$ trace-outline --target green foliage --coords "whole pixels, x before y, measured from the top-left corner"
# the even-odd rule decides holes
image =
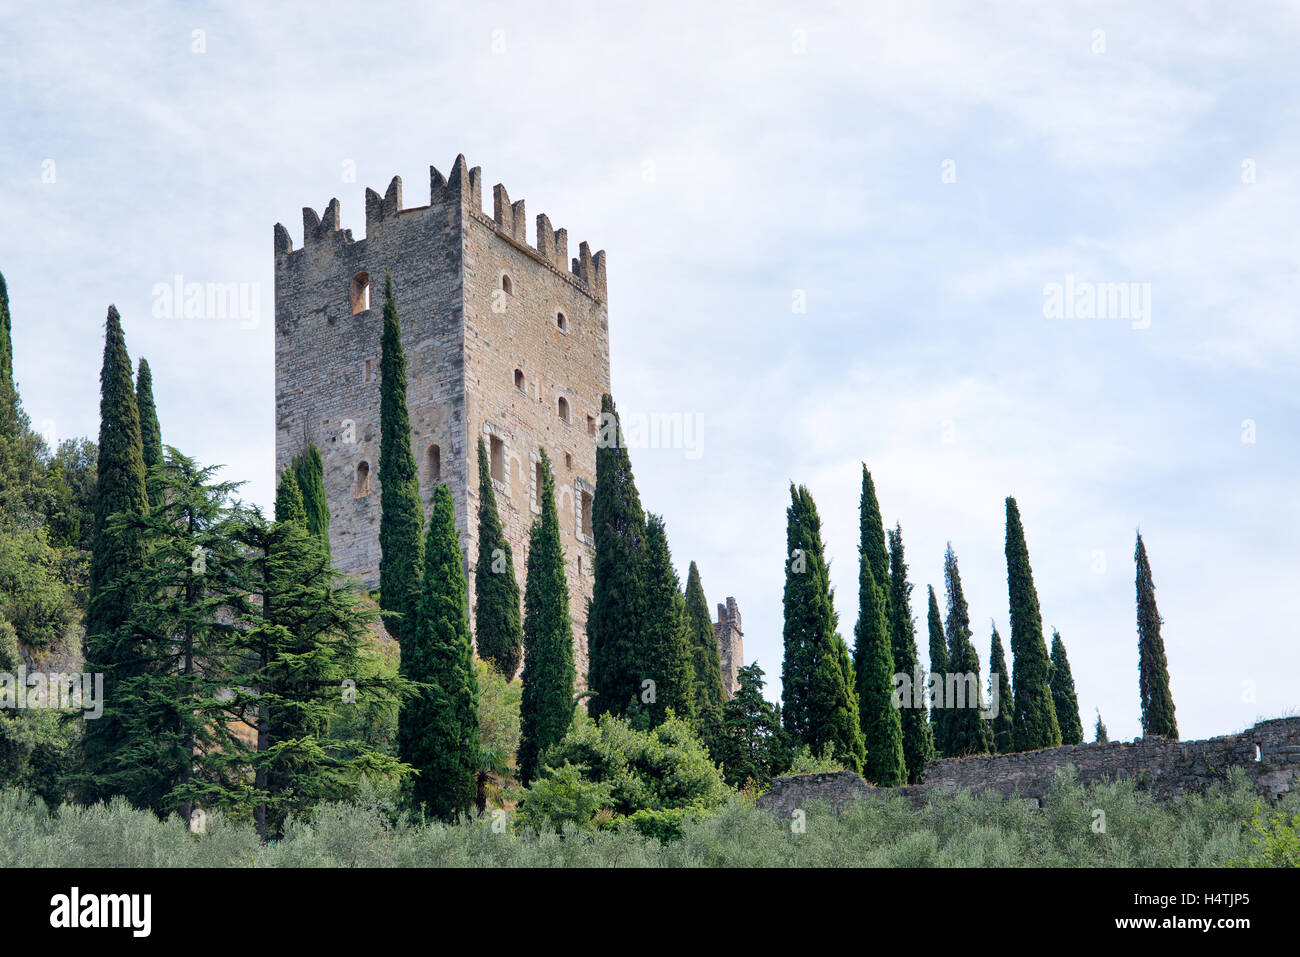
[[[781,724],[779,710],[762,696],[764,672],[756,661],[738,669],[738,687],[734,695],[724,706],[724,735],[713,753],[719,760],[726,783],[733,787],[766,787],[772,777],[785,773],[791,762],[790,748]]]
[[[478,692],[477,704],[480,745],[480,760],[476,778],[476,804],[480,812],[485,811],[489,803],[500,805],[507,785],[514,775],[511,763],[520,747],[521,733],[522,681],[508,681],[499,671],[477,657],[474,662]]]
[[[889,532],[890,578],[888,582],[891,644],[896,673],[906,675],[913,691],[913,700],[907,702],[901,713],[902,744],[907,776],[906,783],[921,783],[925,762],[932,757],[934,746],[927,710],[921,702],[924,689],[924,678],[918,687],[919,654],[916,641],[915,622],[911,612],[910,597],[913,587],[907,579],[908,571],[901,534],[901,525]]]
[[[1160,632],[1162,623],[1156,603],[1155,590],[1150,567],[1142,537],[1138,532],[1135,553],[1137,605],[1137,620],[1139,640],[1139,674],[1142,726],[1145,735],[1157,735],[1176,740],[1178,733],[1164,645]]]
[[[57,547],[89,552],[91,545],[96,484],[98,449],[96,443],[84,438],[63,440],[49,462],[44,483],[47,490],[44,510],[51,543]],[[76,579],[79,584],[84,575],[79,574]]]
[[[1108,732],[1098,710],[1095,731],[1094,741],[1097,743],[1105,743],[1109,742]]]
[[[138,366],[138,372],[136,380],[136,396],[140,422],[142,455],[145,471],[147,492],[151,506],[159,504],[159,492],[154,483],[153,471],[163,465],[164,455],[160,427],[152,387],[151,369],[146,359],[140,358]]]
[[[310,442],[305,452],[295,457],[291,464],[302,496],[308,532],[319,539],[327,550],[330,546],[329,531],[329,510],[323,476],[323,461],[318,447]]]
[[[686,623],[692,656],[692,670],[695,686],[695,726],[699,735],[716,759],[721,759],[723,734],[725,693],[721,670],[720,651],[697,565],[693,560],[689,568],[684,598]]]
[[[1051,667],[1050,688],[1061,734],[1061,743],[1066,745],[1083,743],[1083,730],[1075,687],[1064,644],[1057,630],[1053,629],[1053,638],[1050,655]]]
[[[645,579],[645,616],[642,627],[646,666],[645,677],[654,681],[655,696],[645,709],[651,726],[661,724],[670,711],[694,727],[696,693],[692,650],[685,612],[684,600],[673,565],[662,516],[650,514],[647,520]]]
[[[927,624],[928,628],[928,650],[931,674],[937,676],[941,683],[949,668],[945,633],[936,594],[933,586],[927,586],[928,596]],[[935,753],[946,756],[950,753],[948,728],[950,711],[936,705],[932,712],[930,722]]]
[[[416,463],[411,447],[411,431],[407,401],[406,362],[402,345],[400,323],[394,302],[391,275],[386,273],[380,368],[380,411],[381,425],[379,475],[381,506],[379,538],[380,550],[380,603],[387,629],[398,641],[404,655],[415,636],[417,615],[422,592],[424,511],[421,501]]]
[[[596,451],[596,486],[593,504],[593,529],[595,542],[593,595],[588,612],[587,629],[589,653],[588,688],[593,694],[588,699],[589,714],[594,718],[605,714],[624,715],[637,703],[650,664],[646,659],[643,623],[646,613],[645,582],[646,522],[632,472],[630,460],[612,397],[603,394],[601,422]]]
[[[484,440],[480,437],[477,444],[479,487],[478,538],[478,558],[475,568],[475,638],[479,656],[490,663],[509,680],[517,674],[523,655],[524,639],[520,608],[520,593],[514,570],[512,551],[500,520]],[[550,479],[549,464],[543,464],[545,478]]]
[[[1254,806],[1249,828],[1251,845],[1254,850],[1253,854],[1244,855],[1231,861],[1231,866],[1246,867],[1300,867],[1300,815],[1279,810],[1265,817],[1262,804],[1257,801]]]
[[[990,720],[991,750],[995,753],[1010,753],[1014,751],[1014,704],[1011,677],[1008,671],[1003,644],[995,624],[992,628],[990,654],[990,693],[991,699],[993,694],[993,681],[997,681],[997,715]]]
[[[164,822],[121,801],[89,807],[66,806],[52,812],[27,793],[0,790],[0,867],[631,867],[1209,867],[1230,864],[1278,866],[1251,825],[1258,796],[1239,773],[1226,785],[1163,805],[1128,783],[1083,787],[1068,772],[1060,775],[1042,810],[992,794],[934,795],[918,810],[900,795],[856,802],[838,811],[811,801],[803,834],[741,796],[733,796],[707,813],[663,811],[597,830],[603,797],[585,788],[576,768],[565,772],[570,791],[582,794],[586,806],[574,808],[560,832],[542,822],[566,816],[555,799],[546,812],[529,821],[516,833],[497,833],[490,818],[450,826],[396,818],[391,800],[364,787],[356,802],[320,805],[310,819],[290,821],[280,841],[260,846],[253,828],[214,813],[202,835],[194,836],[175,817]],[[1275,812],[1293,819],[1300,810],[1300,796],[1286,796]],[[1106,810],[1106,832],[1093,831],[1095,809]],[[679,819],[676,837],[668,830]]]
[[[626,720],[604,715],[598,722],[577,723],[563,740],[545,753],[542,773],[529,789],[555,797],[556,789],[576,806],[586,809],[594,798],[600,796],[600,809],[609,810],[610,822],[645,809],[656,811],[679,808],[714,808],[725,802],[729,793],[720,772],[686,722],[672,715],[662,724],[649,731],[636,730]],[[608,793],[589,788],[577,788],[577,780],[608,788]],[[596,812],[583,825],[608,822]],[[562,784],[545,784],[560,773]],[[525,794],[521,805],[526,809],[532,799]],[[535,821],[541,812],[528,812]],[[558,828],[563,820],[552,822]]]
[[[424,580],[414,634],[402,650],[402,675],[419,685],[415,694],[404,703],[399,717],[399,756],[418,772],[411,794],[413,804],[437,819],[450,820],[470,810],[476,799],[476,776],[480,765],[476,683],[467,613],[466,585],[450,490],[442,483],[435,490],[433,510],[424,547]]]
[[[550,460],[545,451],[541,449],[543,477],[542,512],[532,525],[528,552],[523,638],[526,655],[522,677],[521,734],[518,759],[520,779],[526,786],[536,775],[541,754],[565,737],[572,722],[575,672],[569,598]]]
[[[837,620],[820,533],[820,522],[813,499],[806,487],[791,485],[791,505],[787,510],[786,580],[783,599],[784,613],[782,682],[785,726],[797,739],[817,751],[832,741],[834,753],[850,768],[861,773],[866,756],[861,730],[855,680],[847,649],[837,630]]]
[[[947,599],[947,618],[945,626],[949,672],[966,685],[964,706],[958,706],[959,702],[945,699],[946,725],[948,756],[959,756],[988,753],[990,749],[989,728],[981,713],[984,709],[980,679],[980,663],[972,641],[968,606],[964,597],[956,555],[949,543],[945,556],[945,587]],[[973,675],[973,681],[963,681],[966,675]],[[945,696],[950,684],[945,680]]]
[[[891,787],[907,783],[908,771],[904,757],[900,710],[893,703],[895,665],[891,624],[889,561],[885,549],[885,537],[879,507],[870,473],[863,464],[860,503],[859,587],[859,616],[855,627],[854,666],[861,728],[866,750],[865,777],[876,786]]]
[[[798,775],[822,773],[834,773],[849,770],[844,763],[833,756],[829,743],[820,754],[814,754],[806,744],[793,754],[789,768],[785,773],[789,775]]]
[[[77,575],[80,563],[75,555],[51,545],[45,527],[32,529],[19,526],[0,533],[0,616],[15,629],[18,641],[29,650],[76,649],[81,616],[68,580]]]
[[[609,822],[612,816],[608,808],[612,800],[613,784],[606,781],[593,781],[584,773],[585,769],[569,764],[549,769],[525,791],[518,805],[518,825],[538,834],[548,830],[563,832],[567,824],[582,829],[594,829]]]
[[[97,476],[85,646],[85,671],[103,674],[105,700],[117,700],[120,686],[141,676],[148,660],[135,635],[123,626],[132,613],[135,597],[124,574],[141,566],[145,552],[138,526],[128,520],[148,513],[139,413],[132,381],[132,370],[117,310],[111,305],[108,310],[102,370]],[[87,726],[83,740],[85,797],[91,799],[120,793],[104,787],[112,768],[125,768],[124,756],[132,746],[131,732],[121,722],[120,716],[105,715]],[[113,521],[120,515],[128,521]]]
[[[1061,733],[1050,688],[1050,661],[1044,637],[1040,610],[1019,510],[1014,497],[1006,500],[1006,538],[1005,551],[1008,573],[1011,633],[1010,640],[1014,678],[1014,738],[1016,751],[1023,751],[1060,746]]]

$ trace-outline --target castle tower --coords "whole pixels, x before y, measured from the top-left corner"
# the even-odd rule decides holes
[[[610,390],[605,254],[580,243],[578,256],[569,263],[567,233],[539,214],[533,246],[527,242],[524,200],[512,202],[502,184],[493,188],[493,216],[482,211],[480,171],[459,155],[447,177],[432,168],[429,205],[404,209],[401,178],[394,178],[383,196],[367,189],[365,239],[340,228],[340,203],[332,199],[321,216],[305,207],[303,247],[295,250],[284,226],[274,227],[275,291],[276,471],[313,441],[324,459],[332,551],[340,567],[373,589],[379,579],[379,377],[384,275],[390,272],[407,361],[409,412],[426,518],[437,483],[449,484],[468,573],[477,559],[478,466],[475,446],[480,435],[489,449],[492,479],[521,590],[525,579],[528,529],[540,509],[540,447],[546,448],[553,467],[570,594],[578,675],[587,671],[586,608],[592,589],[591,503],[594,493],[596,436],[602,394]]]
[[[725,604],[717,603],[718,621],[714,623],[714,629],[719,649],[724,690],[728,699],[732,698],[739,688],[738,672],[743,663],[743,633],[741,627],[741,619],[735,597],[728,597]]]

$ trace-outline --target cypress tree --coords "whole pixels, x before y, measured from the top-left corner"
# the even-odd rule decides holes
[[[1019,511],[1014,498],[1008,497],[1006,501],[1006,553],[1010,607],[1012,665],[1014,674],[1014,739],[1017,752],[1060,746],[1061,734],[1050,688],[1050,661],[1043,635],[1041,615]]]
[[[327,552],[330,548],[329,529],[330,516],[323,476],[323,461],[318,447],[310,442],[305,452],[295,457],[292,463],[296,479],[302,495],[308,533],[320,540]]]
[[[16,437],[18,432],[19,408],[17,388],[13,375],[13,357],[12,326],[7,289],[3,274],[0,274],[0,439],[11,439]]]
[[[1095,734],[1094,741],[1097,743],[1108,743],[1109,741],[1107,729],[1102,720],[1098,709],[1097,714],[1097,718],[1095,726]]]
[[[726,698],[721,671],[720,652],[697,565],[693,560],[689,568],[685,594],[685,611],[692,654],[692,670],[695,686],[695,710],[697,731],[715,759],[719,757],[717,747],[723,733],[724,711]]]
[[[787,558],[784,597],[783,719],[789,732],[820,755],[829,743],[834,757],[859,774],[866,759],[853,672],[846,647],[836,628],[837,622],[820,533],[820,521],[812,498],[806,487],[791,485],[791,505],[787,511]]]
[[[861,728],[866,750],[866,778],[877,786],[890,787],[904,784],[907,778],[899,710],[893,703],[893,676],[895,672],[887,591],[889,580],[880,515],[869,473],[864,465],[860,503],[859,587],[859,616],[855,627],[854,666]],[[884,562],[882,577],[876,578],[876,565],[882,558]]]
[[[1143,734],[1177,739],[1178,735],[1165,650],[1160,631],[1162,623],[1156,604],[1155,589],[1144,543],[1139,531],[1135,550],[1138,634],[1139,638],[1139,673]]]
[[[1014,705],[1011,678],[1008,672],[1003,644],[995,624],[992,628],[990,655],[990,694],[997,706],[997,713],[990,721],[991,748],[994,753],[1010,753],[1014,751]],[[994,697],[993,684],[996,680],[997,684],[996,698]]]
[[[137,640],[126,625],[133,611],[134,594],[126,575],[140,567],[145,553],[139,529],[130,522],[110,521],[116,516],[143,518],[148,510],[139,416],[132,380],[132,370],[117,309],[111,305],[108,310],[102,370],[97,484],[95,496],[85,646],[86,672],[104,674],[104,699],[113,700],[120,686],[139,676],[147,668]],[[107,715],[87,724],[82,744],[87,784],[82,796],[91,801],[112,793],[96,784],[96,777],[108,781],[132,746],[131,733],[121,719]]]
[[[147,494],[151,507],[159,504],[159,490],[151,475],[153,470],[163,465],[163,450],[160,427],[152,387],[151,370],[146,359],[140,358],[136,380],[136,395],[141,431],[142,455],[145,469]]]
[[[408,642],[413,639],[421,592],[423,508],[420,499],[418,476],[412,450],[407,395],[406,364],[402,345],[400,324],[393,297],[391,275],[386,273],[380,369],[380,413],[381,421],[379,478],[381,493],[380,542],[380,607],[385,613],[385,623],[404,651]]]
[[[693,727],[695,720],[695,686],[692,653],[686,619],[684,601],[673,565],[662,516],[652,514],[647,517],[645,584],[646,615],[643,625],[646,646],[647,676],[656,682],[654,699],[649,705],[650,726],[654,728],[665,721],[669,709]]]
[[[927,681],[932,683],[934,697],[930,723],[935,754],[947,756],[949,752],[948,711],[943,705],[942,695],[945,677],[949,670],[945,633],[934,586],[928,586],[928,613],[927,618],[930,677]]]
[[[589,648],[588,709],[593,719],[607,713],[622,716],[637,706],[646,672],[642,626],[645,613],[645,576],[646,522],[636,487],[628,453],[612,398],[607,394],[602,396],[602,413],[596,453],[596,487],[593,505],[593,528],[595,543],[593,596],[590,603],[587,626]]]
[[[399,757],[418,772],[412,791],[413,804],[437,819],[449,821],[474,806],[479,758],[477,686],[467,612],[466,583],[450,491],[445,483],[435,488],[434,504],[424,548],[424,579],[414,630],[402,652],[401,675],[420,684],[416,693],[404,703],[399,716],[398,735]]]
[[[477,443],[479,485],[478,536],[478,557],[475,569],[475,636],[479,657],[488,662],[509,680],[514,678],[522,659],[524,639],[520,613],[520,594],[514,570],[512,552],[499,517],[484,439],[480,437]],[[543,450],[544,483],[552,481],[549,462]]]
[[[773,776],[784,773],[790,766],[792,756],[781,727],[780,709],[763,698],[764,673],[757,662],[738,668],[738,687],[733,698],[726,702],[724,709],[725,733],[720,751],[723,755],[719,761],[727,784],[737,788],[767,784]]]
[[[1064,644],[1057,630],[1053,628],[1053,638],[1050,655],[1051,675],[1050,684],[1054,707],[1057,715],[1063,745],[1080,744],[1083,740],[1083,731],[1075,687]]]
[[[908,784],[921,784],[925,763],[933,754],[931,730],[923,701],[924,685],[917,682],[919,658],[915,632],[915,622],[911,613],[910,598],[913,586],[907,579],[908,572],[901,535],[901,526],[897,525],[889,534],[890,580],[890,630],[895,672],[906,676],[913,693],[910,700],[905,702],[900,716]]]
[[[520,782],[526,787],[536,774],[541,756],[550,747],[564,738],[573,720],[575,671],[568,591],[550,460],[542,449],[542,515],[533,522],[530,534],[524,604],[523,639],[525,651],[520,712],[521,734],[518,756]]]
[[[953,683],[945,682],[945,709],[948,713],[949,756],[957,756],[988,753],[990,749],[989,731],[986,720],[981,716],[983,707],[979,659],[972,642],[968,608],[963,592],[956,556],[949,542],[945,556],[945,585],[947,597],[947,611],[946,632],[950,673],[955,678]],[[962,701],[953,693],[963,686]]]
[[[282,472],[277,488],[275,503],[275,521],[282,523],[292,523],[305,530],[307,526],[307,517],[303,497],[294,470],[290,468]]]

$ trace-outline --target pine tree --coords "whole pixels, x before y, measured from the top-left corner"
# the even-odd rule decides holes
[[[648,668],[646,676],[655,682],[654,700],[648,703],[649,727],[656,727],[666,719],[669,710],[693,726],[695,721],[695,686],[692,650],[686,620],[684,601],[673,565],[663,517],[652,514],[647,517],[645,584],[646,613],[643,630]]]
[[[1064,644],[1058,632],[1054,628],[1050,656],[1051,670],[1050,687],[1063,745],[1080,744],[1083,740],[1083,731],[1075,687]]]
[[[1014,752],[1014,704],[1011,679],[1007,666],[1003,644],[995,624],[992,628],[990,655],[990,672],[989,676],[991,703],[996,703],[997,713],[990,721],[991,749],[994,753],[1004,754]],[[994,681],[997,689],[994,697]]]
[[[889,534],[890,580],[890,630],[895,672],[906,676],[913,693],[900,714],[904,757],[907,770],[907,784],[921,784],[925,763],[934,754],[931,730],[923,700],[924,685],[917,682],[919,659],[914,620],[911,612],[910,597],[913,586],[907,579],[908,572],[901,535],[901,525],[897,525]]]
[[[151,370],[146,359],[140,358],[136,380],[136,395],[141,431],[142,456],[145,469],[147,496],[151,506],[157,506],[159,493],[152,475],[153,470],[162,466],[164,458],[160,427],[152,387]]]
[[[949,543],[945,556],[945,586],[947,598],[947,617],[945,629],[951,682],[945,682],[945,709],[948,713],[949,757],[988,753],[990,749],[989,729],[981,713],[984,709],[978,656],[972,643],[968,608],[963,591],[955,552]]]
[[[391,275],[386,273],[380,368],[380,413],[381,421],[379,479],[381,493],[380,542],[380,605],[385,614],[385,625],[404,651],[413,637],[420,598],[423,560],[422,549],[423,509],[420,498],[418,476],[411,446],[411,432],[407,402],[406,362],[402,345],[400,324],[393,297]]]
[[[293,459],[292,465],[303,500],[307,529],[310,534],[319,539],[326,550],[330,549],[329,528],[330,515],[323,476],[323,461],[318,447],[310,442],[305,452]]]
[[[1043,635],[1041,615],[1019,511],[1014,498],[1008,497],[1006,501],[1006,553],[1010,607],[1012,665],[1014,674],[1014,739],[1017,752],[1060,746],[1061,733],[1051,694],[1050,681],[1050,661]]]
[[[563,739],[573,722],[575,669],[567,582],[554,494],[554,480],[549,459],[542,449],[543,486],[540,517],[533,522],[529,541],[523,629],[524,661],[520,715],[521,731],[518,760],[520,782],[526,787],[536,775],[541,757],[546,750]]]
[[[820,521],[812,498],[806,487],[791,485],[791,505],[787,511],[786,579],[784,593],[784,656],[782,674],[785,725],[792,735],[819,755],[829,743],[834,757],[860,774],[866,757],[861,730],[854,674],[846,646],[837,631],[837,622],[820,533]]]
[[[1144,735],[1178,739],[1178,733],[1164,644],[1160,634],[1162,622],[1157,608],[1151,571],[1142,537],[1138,532],[1135,551],[1141,716]]]
[[[933,683],[934,702],[930,720],[934,751],[938,755],[947,756],[950,752],[949,743],[948,720],[950,713],[943,705],[942,696],[946,674],[950,671],[944,629],[936,594],[932,586],[927,586],[928,594],[928,648],[930,667],[929,681]]]
[[[485,444],[481,436],[477,444],[479,487],[478,534],[478,558],[475,568],[475,638],[479,657],[490,664],[510,681],[518,671],[523,653],[523,630],[521,621],[519,589],[514,570],[512,551],[499,517]],[[549,460],[544,458],[543,467],[544,481],[550,481]]]
[[[893,702],[893,676],[895,671],[888,599],[889,570],[879,510],[869,472],[864,465],[860,503],[859,585],[859,616],[855,627],[854,668],[861,726],[867,757],[865,775],[868,780],[880,787],[898,786],[906,782],[908,772],[903,753],[903,738],[900,714]],[[876,578],[876,564],[883,561],[882,577]]]
[[[629,456],[612,398],[607,394],[602,397],[602,413],[596,453],[596,486],[593,505],[593,527],[595,543],[593,596],[589,606],[587,628],[589,651],[588,689],[594,694],[588,699],[589,714],[595,718],[607,713],[622,716],[637,705],[647,673],[642,627],[646,611],[645,578],[646,522],[635,484]]]
[[[1097,718],[1095,726],[1095,734],[1094,741],[1097,743],[1108,743],[1109,739],[1107,729],[1102,720],[1098,709],[1097,714]]]
[[[126,574],[139,568],[145,555],[140,533],[132,523],[113,521],[116,516],[143,517],[148,511],[139,415],[132,379],[132,370],[117,309],[109,306],[102,368],[98,468],[85,632],[85,671],[104,675],[105,700],[114,700],[120,687],[141,675],[146,667],[136,636],[126,625],[133,612],[134,596]],[[87,724],[83,740],[83,797],[90,801],[111,795],[111,780],[133,747],[129,729],[121,720],[105,716]],[[106,785],[102,789],[96,780],[102,778]]]
[[[724,711],[726,698],[721,671],[720,652],[697,565],[693,560],[689,568],[685,594],[685,611],[692,655],[692,669],[695,685],[695,702],[696,730],[716,760],[719,756],[718,747],[724,732]]]
[[[725,733],[720,748],[720,762],[726,783],[733,787],[764,786],[774,777],[789,769],[792,756],[781,726],[780,709],[763,698],[764,673],[757,662],[738,668],[738,687],[735,694],[724,706]]]
[[[419,691],[403,704],[398,727],[399,757],[418,772],[412,791],[412,802],[433,817],[449,821],[474,806],[478,760],[477,685],[467,613],[466,584],[451,495],[446,483],[435,488],[434,504],[424,548],[424,581],[414,629],[402,654],[402,676],[420,684]]]

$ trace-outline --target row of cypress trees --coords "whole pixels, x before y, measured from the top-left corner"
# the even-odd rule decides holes
[[[901,525],[886,533],[873,481],[864,464],[860,502],[859,555],[859,606],[851,660],[838,631],[816,507],[806,487],[791,485],[791,503],[787,511],[787,559],[784,600],[783,719],[786,732],[818,754],[828,747],[835,758],[881,787],[920,782],[925,762],[932,757],[1032,750],[1082,742],[1083,732],[1075,687],[1064,643],[1055,628],[1049,654],[1018,506],[1012,496],[1006,499],[1006,555],[1010,604],[1012,669],[1008,668],[1001,637],[994,624],[990,644],[990,695],[996,694],[997,713],[986,719],[980,667],[956,555],[949,543],[944,557],[945,620],[933,587],[927,587],[930,673],[938,676],[937,701],[929,712],[916,698],[896,702],[896,675],[906,689],[921,676]],[[1177,735],[1149,563],[1139,534],[1137,588],[1143,728],[1147,734]],[[969,698],[944,701],[943,690],[956,690],[948,677],[973,675]]]

